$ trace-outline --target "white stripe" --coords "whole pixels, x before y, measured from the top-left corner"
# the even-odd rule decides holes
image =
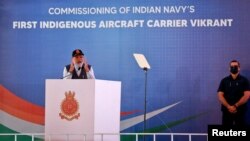
[[[0,120],[1,124],[17,132],[24,133],[44,133],[44,127],[45,126],[36,124],[20,119],[15,117],[1,110],[0,111]],[[140,115],[138,116],[124,120],[123,120],[119,123],[121,124],[120,131],[124,130],[133,126],[139,123],[144,121],[144,115]],[[181,102],[178,102],[173,104],[162,108],[151,112],[146,114],[146,119],[149,119],[171,108],[180,103]]]
[[[5,112],[1,110],[0,111],[0,120],[1,124],[2,124],[12,130],[17,131],[15,132],[26,133],[44,133],[44,126],[42,125],[37,124],[33,123],[20,119]]]
[[[144,115],[145,114],[141,115],[131,118],[124,120],[123,119],[120,123],[121,125],[120,127],[120,131],[124,130],[133,126],[139,123],[144,121]],[[178,102],[173,104],[162,108],[151,112],[146,114],[146,120],[151,118],[167,110],[168,109],[169,109],[180,103],[180,101]]]

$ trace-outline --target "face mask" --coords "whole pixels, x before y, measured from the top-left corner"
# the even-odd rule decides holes
[[[234,66],[230,67],[230,72],[233,74],[237,74],[238,72],[238,67],[237,66]]]

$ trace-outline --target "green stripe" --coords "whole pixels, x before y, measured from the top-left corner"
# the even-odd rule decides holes
[[[169,128],[176,126],[180,124],[188,121],[199,117],[203,115],[208,113],[209,112],[204,112],[199,114],[187,117],[176,121],[170,122],[165,125],[163,125],[148,129],[143,132],[147,133],[159,133]],[[120,137],[121,141],[136,141],[136,136],[134,135],[121,135]],[[1,124],[0,125],[0,134],[3,133],[19,133],[15,131],[10,129],[5,126]],[[31,136],[23,135],[22,136],[18,136],[17,141],[32,141],[32,140]],[[0,136],[0,141],[12,141],[14,140],[14,136]],[[34,141],[44,141],[44,140],[39,138],[35,138]],[[139,136],[139,138],[142,138],[144,136]]]
[[[0,134],[6,134],[11,133],[9,134],[19,133],[15,131],[10,129],[5,126],[1,124],[0,125]],[[27,135],[19,135],[18,134],[17,139],[16,141],[32,141],[32,137]],[[12,135],[7,135],[9,136],[5,135],[5,136],[0,135],[0,141],[14,141],[15,139],[16,138]],[[36,138],[34,138],[34,141],[44,141],[44,139]]]
[[[152,128],[145,130],[144,133],[160,133],[165,130],[169,128],[171,128],[178,125],[188,121],[199,117],[208,113],[209,112],[206,112],[202,113],[195,115],[184,118],[176,121],[170,122],[165,125],[163,125]],[[136,136],[134,135],[121,135],[120,138],[121,136],[121,141],[136,141]],[[141,138],[144,136],[139,136],[139,138]],[[142,130],[141,134],[143,132]],[[138,133],[140,133],[139,131]]]
[[[184,118],[176,121],[171,122],[167,123],[169,124],[163,125],[149,129],[145,130],[145,133],[157,133],[162,132],[162,131],[167,129],[178,125],[187,121],[198,118],[199,117],[208,113],[209,112],[206,112],[202,113],[195,115]]]

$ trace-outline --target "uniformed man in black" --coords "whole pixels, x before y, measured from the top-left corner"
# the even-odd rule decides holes
[[[222,118],[222,125],[246,125],[246,121],[245,117],[247,110],[247,103],[249,99],[250,94],[250,90],[249,83],[248,79],[240,74],[240,63],[236,60],[232,60],[230,63],[230,75],[222,79],[219,86],[218,91],[217,89],[218,94],[218,98],[221,104]]]

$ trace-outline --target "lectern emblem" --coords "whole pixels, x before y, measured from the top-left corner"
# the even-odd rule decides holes
[[[60,119],[65,119],[69,121],[73,120],[74,119],[78,119],[80,117],[80,113],[78,113],[79,105],[77,101],[74,97],[75,97],[75,92],[74,92],[68,91],[70,92],[65,92],[65,96],[66,96],[61,103],[61,113],[60,111],[59,116],[62,118]]]

